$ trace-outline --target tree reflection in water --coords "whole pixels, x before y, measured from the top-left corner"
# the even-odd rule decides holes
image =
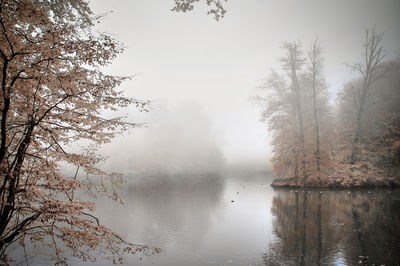
[[[275,192],[271,211],[274,216],[273,225],[274,239],[264,257],[265,265],[319,265],[343,263],[350,265],[360,264],[365,265],[400,265],[400,230],[398,226],[400,222],[400,190],[389,191],[385,190],[359,191],[293,191],[281,190]]]
[[[217,212],[224,186],[224,180],[218,176],[210,175],[211,176],[175,177],[171,178],[154,176],[142,180],[128,185],[123,191],[122,197],[126,203],[122,206],[111,205],[107,206],[101,203],[103,216],[110,219],[105,221],[128,239],[138,239],[144,243],[162,248],[165,252],[169,247],[177,245],[182,248],[194,248],[199,245],[204,234],[208,231],[212,215]],[[173,251],[168,250],[168,255]]]

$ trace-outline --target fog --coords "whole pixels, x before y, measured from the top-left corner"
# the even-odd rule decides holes
[[[109,32],[123,43],[125,50],[106,71],[118,75],[134,75],[133,80],[121,84],[128,96],[155,102],[149,115],[138,114],[134,107],[126,111],[129,121],[147,123],[147,128],[132,130],[130,134],[116,140],[104,149],[110,158],[107,167],[124,172],[143,172],[172,174],[196,171],[205,166],[204,172],[219,171],[224,167],[233,168],[265,170],[269,168],[271,149],[266,125],[259,122],[260,110],[254,107],[248,99],[263,82],[270,70],[280,68],[279,59],[282,55],[281,45],[283,41],[301,40],[304,50],[308,48],[317,35],[322,44],[327,84],[333,100],[345,83],[354,77],[345,64],[359,61],[362,55],[362,44],[366,28],[375,26],[377,31],[385,34],[383,45],[391,55],[400,48],[400,38],[398,33],[400,5],[398,1],[336,1],[327,3],[318,1],[227,1],[224,6],[228,10],[226,15],[219,23],[207,15],[207,6],[201,2],[192,12],[184,13],[170,12],[174,1],[98,1],[91,2],[94,13],[107,14],[98,26],[99,31]]]
[[[146,123],[144,127],[132,130],[127,134],[118,138],[111,143],[104,146],[102,153],[109,158],[105,163],[105,167],[112,171],[122,171],[128,174],[153,175],[166,175],[171,176],[176,175],[211,174],[219,174],[225,169],[225,160],[219,144],[218,138],[209,119],[205,114],[201,106],[195,102],[188,102],[176,104],[169,104],[165,101],[152,102],[152,111],[145,115]]]
[[[156,248],[157,254],[145,257],[146,251],[127,256],[127,265],[234,265],[331,264],[400,265],[399,248],[400,190],[374,190],[379,186],[400,186],[400,77],[400,0],[186,0],[196,6],[188,12],[172,12],[171,8],[185,0],[87,0],[96,21],[94,30],[114,37],[125,50],[114,58],[114,43],[100,41],[77,20],[71,21],[71,29],[61,29],[60,36],[43,23],[54,21],[60,12],[53,12],[52,18],[33,18],[23,7],[38,5],[44,10],[58,10],[58,1],[6,1],[6,25],[14,25],[10,31],[3,26],[2,42],[11,48],[12,56],[3,55],[3,81],[25,84],[16,91],[4,94],[4,115],[13,111],[12,123],[2,125],[3,135],[14,134],[6,146],[16,150],[6,155],[16,162],[7,166],[2,192],[2,232],[0,261],[7,262],[4,244],[12,242],[15,264],[23,264],[23,251],[32,251],[34,265],[47,265],[52,257],[61,261],[58,252],[65,248],[72,265],[89,265],[79,252],[97,248],[95,265],[109,265],[107,247],[118,254],[120,238],[104,234],[99,221],[128,242]],[[123,96],[150,103],[148,111],[140,112],[135,104],[115,111],[103,110],[100,115],[105,118],[124,117],[124,122],[137,124],[102,146],[91,146],[96,126],[80,121],[86,117],[78,112],[71,117],[60,117],[68,111],[95,110],[113,103],[118,94],[107,92],[114,81],[97,74],[97,69],[106,75],[126,77],[120,86]],[[124,183],[113,175],[109,178],[100,171],[89,171],[93,161],[70,153],[80,150],[90,152],[95,148],[96,155],[106,158],[98,167],[108,173],[121,173],[129,182]],[[67,125],[78,121],[83,130],[76,132],[83,138],[65,147],[60,145],[70,129]],[[221,3],[228,13],[218,22],[208,15],[210,4]],[[375,39],[384,49],[369,58],[385,58],[376,64],[368,58],[368,44],[376,43]],[[312,62],[310,49],[317,42],[323,59]],[[53,238],[44,239],[44,248],[35,244],[22,245],[25,240],[40,241],[43,233]],[[363,62],[387,70],[367,72],[363,70]],[[336,188],[367,187],[365,191],[341,191]],[[100,130],[114,130],[108,123],[98,123]],[[11,94],[19,105],[5,104]],[[31,94],[34,90],[33,104],[22,101]],[[83,84],[83,94],[75,92],[76,84]],[[19,22],[12,17],[22,18],[21,10],[30,16]],[[98,93],[89,80],[102,86]],[[384,79],[369,84],[382,73]],[[70,0],[65,5],[76,6],[76,0]],[[47,98],[35,98],[43,90]],[[76,34],[84,35],[81,52],[81,43]],[[281,192],[278,186],[294,188]],[[57,175],[58,169],[69,179]],[[26,165],[20,166],[21,158],[25,158]],[[34,116],[24,112],[32,108]],[[102,65],[111,58],[112,65]],[[310,186],[319,190],[302,190]],[[77,73],[76,79],[70,77],[70,73]],[[89,49],[89,44],[102,50]],[[93,96],[94,104],[86,104]],[[26,124],[20,117],[30,118]],[[95,201],[95,209],[87,201]],[[55,105],[48,108],[48,99]],[[38,80],[36,89],[30,85]],[[74,17],[67,13],[64,20]],[[53,44],[44,50],[43,44]],[[26,132],[18,130],[26,126]]]

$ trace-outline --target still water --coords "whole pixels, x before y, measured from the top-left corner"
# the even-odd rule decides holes
[[[138,242],[162,248],[162,253],[149,256],[137,255],[128,257],[128,265],[369,265],[400,265],[400,190],[315,191],[275,190],[271,188],[266,178],[244,178],[238,179],[223,179],[212,177],[198,177],[190,179],[191,181],[155,179],[133,183],[127,186],[123,192],[125,204],[121,206],[108,201],[98,203],[98,214],[103,217],[103,222],[132,242]],[[74,259],[73,264],[80,265]]]

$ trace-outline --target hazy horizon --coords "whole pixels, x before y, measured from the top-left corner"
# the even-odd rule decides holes
[[[210,141],[203,140],[214,145],[213,149],[219,150],[225,162],[231,165],[246,163],[268,166],[271,153],[266,125],[260,122],[260,112],[249,99],[261,84],[271,69],[278,69],[280,65],[279,59],[282,55],[281,46],[283,41],[300,40],[306,51],[317,35],[322,45],[325,62],[325,72],[329,91],[333,97],[353,75],[345,64],[355,62],[361,58],[365,31],[368,27],[375,27],[377,32],[384,32],[383,46],[387,49],[389,58],[399,52],[400,36],[398,29],[400,22],[400,1],[338,1],[332,2],[310,1],[236,1],[230,0],[224,3],[227,13],[225,17],[218,22],[206,15],[206,6],[202,3],[196,6],[194,11],[187,13],[172,12],[173,1],[121,1],[117,2],[103,1],[92,1],[91,6],[96,14],[107,13],[98,26],[100,31],[104,31],[113,35],[124,44],[125,50],[107,71],[120,75],[134,75],[133,79],[122,84],[128,96],[154,101],[152,113],[138,114],[134,107],[124,110],[130,121],[147,123],[150,130],[157,121],[153,113],[159,104],[168,106],[169,110],[176,110],[186,103],[197,105],[208,122],[202,125],[209,134]],[[145,143],[146,127],[130,131],[131,137],[125,137],[119,142],[127,141],[131,138],[141,138]],[[115,145],[109,154],[114,154],[124,147]],[[185,124],[196,123],[195,119],[187,118]],[[167,117],[171,122],[174,117]]]

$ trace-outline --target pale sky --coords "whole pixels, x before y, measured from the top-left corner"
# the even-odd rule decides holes
[[[266,125],[259,122],[260,113],[248,99],[266,76],[271,68],[279,68],[280,46],[283,41],[300,40],[307,49],[317,34],[324,48],[325,71],[330,91],[334,94],[351,75],[345,65],[361,58],[365,29],[374,25],[379,33],[384,31],[384,44],[390,55],[400,51],[400,0],[337,0],[333,1],[281,0],[229,0],[224,4],[228,14],[219,22],[214,21],[211,16],[206,16],[206,7],[202,2],[191,12],[183,14],[169,11],[173,5],[174,0],[92,0],[91,5],[95,13],[105,13],[111,11],[99,25],[99,29],[113,35],[125,45],[126,51],[116,59],[109,71],[115,74],[138,75],[131,81],[124,83],[128,95],[136,98],[164,101],[173,106],[185,102],[195,102],[202,107],[212,124],[212,131],[221,144],[222,150],[228,160],[268,160],[270,152],[267,137]],[[133,112],[129,114],[131,120],[135,120],[138,116]]]

